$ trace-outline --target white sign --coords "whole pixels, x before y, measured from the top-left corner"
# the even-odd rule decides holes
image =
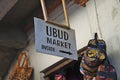
[[[43,20],[36,18],[34,18],[35,32],[35,37],[36,47],[36,51],[39,52],[49,54],[58,56],[62,57],[69,58],[77,60],[78,59],[77,54],[76,44],[75,35],[75,31],[71,29],[67,29],[61,28],[57,26],[47,23]]]

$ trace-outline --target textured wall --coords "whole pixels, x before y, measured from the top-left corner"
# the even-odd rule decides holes
[[[20,48],[24,48],[26,46],[27,42],[27,35],[18,27],[6,27],[6,25],[2,25],[2,27],[0,27],[0,46],[12,47],[15,48],[19,49]]]
[[[1,26],[0,27],[0,75],[2,78],[4,80],[4,78],[7,74],[10,67],[17,54],[18,50],[25,47],[27,43],[27,35],[23,32],[22,31],[19,27],[10,27],[6,27],[6,25],[3,25]],[[9,24],[7,25],[8,26],[9,26]]]
[[[97,32],[100,38],[102,38],[106,41],[107,45],[107,50],[110,61],[115,67],[117,71],[118,76],[118,80],[120,80],[120,75],[119,77],[120,71],[120,63],[119,65],[120,57],[120,36],[120,4],[119,0],[89,0],[86,7],[85,8],[81,7],[78,5],[71,3],[70,4],[68,8],[68,11],[70,20],[71,28],[75,29],[76,33],[77,50],[83,47],[84,46],[86,46],[89,40],[89,39],[93,38],[94,33]],[[34,34],[34,29],[29,35],[30,44],[29,44],[27,49],[30,51],[30,55],[31,65],[34,67],[35,71],[35,75],[34,73],[35,80],[43,80],[42,76],[41,78],[40,70],[41,70],[61,59],[61,58],[55,56],[47,55],[39,53],[40,54],[36,53],[35,47]],[[62,23],[64,23],[64,18],[62,12],[59,11],[62,11],[61,8],[57,8],[59,9],[57,10],[51,14],[52,16],[50,17]],[[95,5],[96,3],[96,7]]]
[[[3,80],[5,79],[3,78],[7,75],[9,68],[16,56],[17,52],[14,48],[11,48],[0,46],[0,78],[1,76]]]
[[[100,24],[101,30],[103,37],[103,39],[105,39],[107,43],[107,49],[109,58],[111,63],[115,66],[118,76],[118,80],[120,80],[120,75],[119,77],[120,73],[120,63],[119,65],[120,57],[119,59],[120,55],[120,1],[118,0],[104,0],[104,2],[101,1],[103,0],[98,0],[97,3],[98,12]]]

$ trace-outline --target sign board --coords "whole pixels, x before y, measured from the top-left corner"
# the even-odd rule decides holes
[[[46,53],[44,54],[49,54],[62,57],[69,58],[77,60],[78,59],[77,55],[76,42],[75,35],[75,31],[72,29],[67,29],[61,28],[57,26],[47,23],[43,20],[36,18],[34,18],[35,35],[35,39],[36,49],[37,52]]]

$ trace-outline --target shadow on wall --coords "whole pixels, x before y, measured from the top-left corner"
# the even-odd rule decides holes
[[[17,55],[17,53],[16,49],[12,48],[4,47],[5,46],[0,46],[0,78],[1,78],[4,80],[4,79],[8,73],[8,71],[12,63]],[[0,79],[0,80],[1,80],[2,79]]]
[[[110,61],[111,64],[114,65],[115,69],[116,69],[117,75],[119,75],[120,73],[120,63],[119,65],[120,57],[120,37],[118,33],[117,35],[115,35],[109,38],[107,42],[107,51],[108,57]],[[118,78],[118,80],[120,79],[120,76],[117,76]]]

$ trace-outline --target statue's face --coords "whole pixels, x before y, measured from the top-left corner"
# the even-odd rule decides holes
[[[97,48],[88,48],[88,50],[87,50],[84,58],[86,63],[90,66],[95,66],[101,63],[105,58],[105,53],[104,53]]]
[[[87,55],[89,58],[99,58],[100,60],[104,60],[105,58],[105,57],[104,53],[99,50],[100,49],[92,48],[88,48]]]

